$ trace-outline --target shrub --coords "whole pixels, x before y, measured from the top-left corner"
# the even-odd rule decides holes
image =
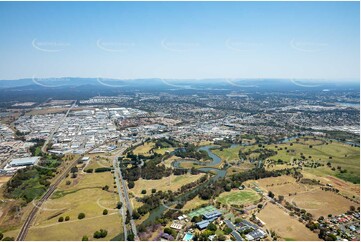
[[[82,241],[88,241],[89,240],[87,236],[85,235],[82,237]]]
[[[65,218],[65,221],[69,221],[70,219],[69,215],[68,217],[67,215]]]
[[[141,194],[146,194],[146,190],[143,189],[141,192]]]
[[[64,218],[63,217],[59,217],[58,222],[63,222],[64,220]]]
[[[107,215],[108,214],[108,210],[106,209],[103,210],[103,215]]]
[[[85,214],[83,213],[79,213],[78,218],[78,219],[82,219],[85,218]]]

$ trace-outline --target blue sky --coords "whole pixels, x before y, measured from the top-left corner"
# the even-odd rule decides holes
[[[0,79],[14,79],[30,77],[62,77],[66,76],[81,77],[144,78],[158,77],[165,78],[286,78],[311,79],[359,79],[360,67],[360,49],[359,2],[353,2],[167,2],[109,2],[105,3],[93,2],[62,2],[58,3],[0,2]]]

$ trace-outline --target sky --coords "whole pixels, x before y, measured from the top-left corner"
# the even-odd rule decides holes
[[[198,79],[207,78],[283,78],[306,79],[332,79],[336,80],[351,79],[359,80],[360,70],[360,2],[158,2],[0,2],[0,79],[15,79],[37,77],[101,77],[127,79],[150,78]]]

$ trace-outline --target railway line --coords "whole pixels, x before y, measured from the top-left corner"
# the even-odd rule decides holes
[[[56,181],[51,185],[49,187],[45,194],[42,197],[36,204],[31,211],[22,227],[16,240],[20,241],[24,240],[27,234],[33,220],[34,220],[35,216],[42,205],[53,193],[61,182],[71,170],[72,167],[78,163],[78,161],[82,158],[79,158],[72,163],[67,168],[60,177],[58,177]]]

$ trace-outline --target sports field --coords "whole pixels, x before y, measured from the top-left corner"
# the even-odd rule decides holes
[[[234,191],[226,192],[222,193],[217,199],[221,204],[226,205],[231,205],[229,206],[236,205],[249,205],[260,200],[261,196],[259,194],[252,190],[232,190]]]

